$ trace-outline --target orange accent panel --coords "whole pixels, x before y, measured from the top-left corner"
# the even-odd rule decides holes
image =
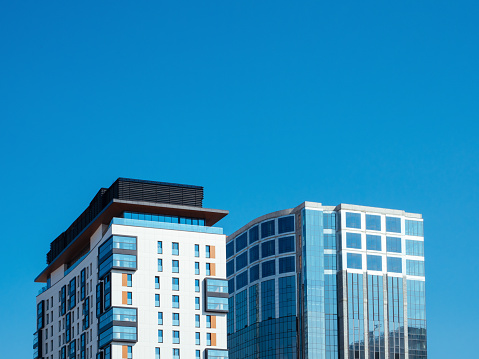
[[[216,270],[215,263],[211,263],[210,266],[210,274],[211,276],[215,276],[216,274]]]
[[[217,345],[216,342],[216,333],[211,333],[211,346],[215,346]]]
[[[211,328],[216,328],[216,316],[211,316]]]
[[[122,358],[127,359],[128,355],[128,346],[122,346]]]
[[[123,273],[122,274],[122,286],[127,286],[127,274]]]
[[[210,258],[215,258],[215,246],[210,246]]]
[[[128,301],[128,292],[124,291],[122,293],[122,304],[125,304],[126,305]]]

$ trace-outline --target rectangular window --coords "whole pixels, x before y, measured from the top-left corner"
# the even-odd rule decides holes
[[[275,259],[268,261],[262,263],[262,278],[264,278],[270,276],[275,275]]]
[[[155,359],[161,359],[160,354],[160,348],[155,348]]]
[[[155,276],[155,289],[160,289],[160,278],[159,276]]]
[[[234,241],[234,239],[226,244],[226,257],[227,259],[234,255],[235,254]]]
[[[195,310],[200,310],[200,299],[199,297],[195,297]]]
[[[179,296],[177,295],[173,295],[172,298],[172,308],[179,308]]]
[[[402,259],[400,258],[392,257],[388,257],[387,260],[387,271],[389,272],[398,273],[402,273]]]
[[[255,246],[250,248],[249,251],[249,262],[252,263],[255,261],[257,261],[259,258],[259,245],[257,245]]]
[[[328,234],[326,233],[322,236],[324,236],[324,249],[331,249],[336,250],[336,234]]]
[[[132,359],[132,346],[127,346],[127,357],[128,359]]]
[[[207,346],[211,346],[211,333],[207,333],[206,344]]]
[[[200,255],[199,248],[199,244],[196,244],[194,245],[195,257],[199,257]]]
[[[206,263],[206,276],[210,276],[211,275],[210,268],[211,268],[210,263]]]
[[[127,287],[132,287],[132,274],[127,274]]]
[[[368,235],[370,234],[366,235],[366,240],[367,250],[370,250],[381,251],[381,236],[377,235]]]
[[[163,312],[158,312],[158,325],[163,325]]]
[[[335,212],[329,213],[324,213],[323,211],[323,223],[324,229],[336,229],[336,214]]]
[[[408,275],[421,276],[425,276],[425,268],[424,261],[412,260],[406,260],[406,274]]]
[[[244,233],[240,235],[241,236],[236,237],[235,241],[236,245],[236,253],[240,252],[242,250],[247,247],[248,244],[247,239],[247,232]]]
[[[201,358],[200,351],[201,350],[196,350],[195,353],[195,359],[200,359]]]
[[[172,325],[175,326],[179,326],[180,324],[180,314],[178,313],[172,313]]]
[[[347,267],[351,269],[362,269],[362,255],[360,254],[351,253],[347,253]]]
[[[275,255],[275,241],[274,239],[272,240],[261,243],[261,258],[265,258],[269,256]]]
[[[284,217],[278,218],[278,234],[286,233],[295,231],[294,230],[294,216],[287,216],[289,217]]]
[[[172,343],[175,344],[180,344],[180,332],[178,331],[172,331]]]
[[[401,233],[401,218],[395,217],[386,217],[386,231],[388,232]]]
[[[419,236],[423,237],[424,235],[423,226],[423,222],[421,221],[407,220],[405,222],[405,233],[406,235],[415,236]]]
[[[173,277],[172,280],[172,290],[175,291],[179,291],[179,278],[177,278]]]
[[[424,242],[422,241],[408,240],[406,240],[406,255],[420,256],[424,257]]]
[[[195,279],[195,292],[200,292],[200,281],[197,279]]]
[[[380,231],[381,229],[381,216],[379,215],[372,215],[366,214],[366,229],[369,230],[373,230]]]
[[[286,236],[288,237],[283,237],[278,239],[278,252],[279,254],[291,252],[294,252],[294,236]]]
[[[160,294],[155,294],[155,307],[160,307]]]
[[[179,255],[179,243],[175,242],[173,242],[172,245],[172,255]]]
[[[228,277],[234,274],[235,270],[235,259],[232,259],[226,263],[226,269],[227,275]],[[195,268],[196,270],[196,267]]]
[[[205,247],[205,254],[206,258],[210,258],[211,253],[210,252],[210,247],[211,246],[207,245]]]
[[[157,244],[157,252],[158,254],[162,254],[162,241],[158,241]]]
[[[249,244],[251,244],[259,240],[259,226],[257,225],[253,227],[248,231],[249,240]]]
[[[274,219],[272,220],[261,223],[261,237],[262,239],[267,237],[275,235],[275,221]]]
[[[158,343],[163,343],[163,330],[158,330]]]
[[[206,326],[207,328],[211,328],[211,317],[212,316],[208,315],[206,317]]]
[[[382,258],[381,256],[371,255],[367,255],[367,270],[382,271]]]
[[[132,305],[132,292],[127,292],[127,303],[128,305]]]
[[[173,349],[173,359],[180,359],[180,349]]]
[[[402,252],[401,247],[401,238],[397,237],[386,237],[387,252],[400,253]]]
[[[248,272],[247,270],[241,273],[236,276],[236,289],[238,290],[244,287],[248,284]]]
[[[324,257],[324,269],[335,270],[337,269],[336,263],[336,254],[325,254]]]
[[[359,233],[351,233],[347,232],[346,235],[346,247],[348,248],[357,249],[361,249],[361,234]]]
[[[236,272],[240,271],[242,269],[248,265],[248,252],[244,252],[236,257]]]
[[[179,261],[177,260],[172,260],[172,272],[175,273],[179,273]]]
[[[196,314],[195,317],[195,327],[198,328],[200,327],[200,315]]]
[[[234,277],[228,280],[228,293],[231,294],[235,291],[235,279]]]
[[[294,272],[295,270],[295,257],[293,256],[289,256],[287,257],[279,258],[279,274],[291,272]]]
[[[199,262],[195,262],[195,275],[199,275],[200,273],[200,267]]]
[[[201,333],[197,332],[195,334],[195,345],[200,345],[200,334]]]
[[[158,259],[158,272],[162,272],[163,270],[162,259]]]
[[[352,228],[361,229],[361,215],[360,213],[356,213],[346,212],[346,227],[348,228]]]

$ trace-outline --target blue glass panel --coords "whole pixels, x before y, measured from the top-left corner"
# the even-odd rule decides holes
[[[275,317],[275,280],[274,279],[270,280],[261,282],[261,289],[262,317],[262,321],[264,321]]]
[[[323,213],[323,221],[324,229],[336,229],[336,213],[334,212],[330,213]]]
[[[347,248],[360,249],[361,249],[361,234],[359,233],[348,233],[350,232],[346,233],[346,244]]]
[[[424,242],[422,241],[408,240],[406,240],[406,255],[420,256],[424,256]]]
[[[351,253],[347,253],[347,267],[351,269],[362,269],[362,255],[360,254]]]
[[[367,269],[370,270],[378,271],[382,271],[382,258],[381,256],[371,255],[367,255]]]
[[[294,232],[294,216],[287,216],[289,217],[284,217],[278,218],[278,234],[286,233],[290,232]]]
[[[268,221],[261,223],[261,238],[265,238],[270,236],[275,235],[275,220],[272,220]]]
[[[234,274],[235,270],[235,259],[231,260],[226,264],[227,274],[228,277]]]
[[[249,269],[250,273],[250,282],[251,282],[255,281],[259,279],[259,264],[253,266]]]
[[[412,260],[406,260],[406,274],[408,275],[421,276],[425,276],[425,266],[424,261]]]
[[[361,215],[360,213],[356,213],[346,212],[346,227],[349,228],[355,228],[360,229],[361,227]]]
[[[381,251],[381,236],[377,235],[369,235],[369,233],[366,237],[367,250],[372,250]]]
[[[386,237],[387,251],[387,252],[400,253],[402,252],[401,247],[401,238],[397,237]]]
[[[337,264],[336,254],[325,254],[324,257],[324,269],[332,270],[336,270],[337,269],[336,262]]]
[[[236,270],[237,272],[248,265],[248,252],[244,252],[236,257]]]
[[[366,229],[369,230],[375,230],[380,231],[381,229],[381,216],[377,215],[371,215],[367,214],[366,217]]]
[[[275,255],[275,241],[274,239],[272,240],[261,243],[261,258],[264,258],[270,256]]]
[[[392,257],[388,257],[387,260],[387,271],[389,272],[398,273],[402,273],[402,259],[400,258]]]
[[[259,259],[259,245],[258,245],[251,247],[249,250],[249,258],[251,264]]]
[[[389,232],[401,233],[401,218],[395,217],[386,217],[386,231]]]
[[[291,316],[296,314],[296,295],[295,276],[290,276],[286,277],[282,277],[278,279],[278,287],[279,291],[278,295],[279,303],[279,317]]]
[[[324,249],[331,249],[336,250],[336,234],[324,234]]]
[[[259,226],[257,225],[253,227],[248,231],[249,239],[249,244],[253,243],[259,240]]]
[[[294,247],[294,236],[286,236],[288,237],[283,237],[278,239],[278,252],[279,254],[291,252],[294,252],[295,248]]]
[[[275,275],[275,259],[268,261],[262,263],[262,278],[269,277],[267,276]]]
[[[229,242],[228,242],[226,246],[226,257],[229,258],[235,254],[234,240]]]
[[[423,221],[407,220],[405,222],[405,233],[406,235],[417,236],[424,236],[423,225]]]
[[[242,234],[235,239],[236,245],[236,253],[240,252],[242,250],[247,247],[248,244],[247,239],[247,234],[246,232]]]
[[[232,279],[228,280],[228,293],[231,294],[235,291],[235,278],[233,277]]]
[[[248,284],[248,272],[247,270],[241,273],[236,276],[236,289],[237,291],[244,287]]]
[[[289,257],[285,257],[279,258],[279,274],[291,272],[294,272],[295,270],[295,257],[293,256],[287,256]]]

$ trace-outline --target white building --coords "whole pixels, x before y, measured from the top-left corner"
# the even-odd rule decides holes
[[[133,180],[120,178],[108,189],[101,189],[81,216],[61,235],[51,243],[51,249],[47,256],[48,265],[34,281],[48,283],[37,297],[37,330],[34,336],[34,358],[53,359],[75,358],[79,359],[162,358],[227,358],[226,317],[228,306],[225,247],[226,239],[221,228],[212,226],[226,215],[227,211],[202,208],[203,191],[202,187]]]

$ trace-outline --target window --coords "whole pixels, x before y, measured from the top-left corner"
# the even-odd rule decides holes
[[[420,256],[424,256],[424,242],[420,241],[410,240],[406,240],[406,255]]]
[[[387,252],[401,253],[401,238],[395,237],[386,237]]]
[[[253,227],[248,231],[249,239],[249,244],[251,244],[259,240],[259,226],[257,225]]]
[[[270,276],[275,275],[275,259],[268,261],[262,263],[262,278],[264,278]]]
[[[356,213],[346,212],[346,227],[349,228],[355,228],[360,229],[361,227],[361,215],[360,213]]]
[[[160,278],[159,276],[155,276],[155,289],[160,289]]]
[[[132,274],[127,274],[127,287],[132,287]]]
[[[196,314],[195,317],[195,327],[198,328],[200,327],[200,315]]]
[[[158,259],[158,272],[162,272],[163,270],[162,259]]]
[[[179,291],[179,278],[177,278],[173,277],[172,280],[172,290],[175,291]]]
[[[197,279],[195,279],[195,292],[200,292],[200,281]]]
[[[160,307],[160,294],[155,294],[155,307]]]
[[[275,239],[261,243],[261,257],[264,258],[270,256],[275,255]]]
[[[373,255],[367,255],[367,270],[382,271],[382,258],[381,256]]]
[[[199,275],[200,273],[200,271],[199,262],[195,262],[195,275]]]
[[[200,308],[200,299],[199,297],[195,297],[195,310],[199,310]]]
[[[336,262],[336,254],[325,254],[324,257],[324,269],[332,270],[336,270],[337,269]]]
[[[351,233],[347,232],[346,235],[346,247],[348,248],[357,249],[361,249],[361,234],[359,233]]]
[[[206,344],[207,346],[211,346],[211,333],[207,333]]]
[[[238,290],[244,287],[248,284],[248,272],[247,270],[237,275],[236,278],[236,289]]]
[[[127,303],[128,305],[132,305],[132,292],[127,292]]]
[[[275,234],[275,220],[272,220],[268,221],[261,223],[261,238],[265,238],[271,236]]]
[[[228,293],[231,294],[235,291],[235,278],[232,278],[228,280]]]
[[[425,276],[425,268],[424,261],[412,260],[406,260],[406,274],[408,275],[421,276]]]
[[[179,243],[175,242],[173,242],[172,245],[172,255],[179,255]]]
[[[173,330],[175,331],[172,331],[172,343],[175,344],[179,344],[180,342],[180,333],[181,332]]]
[[[200,334],[201,333],[197,332],[195,334],[195,345],[200,345]]]
[[[211,246],[207,245],[205,247],[205,254],[206,258],[210,258],[211,253],[210,252],[210,247]]]
[[[211,317],[212,316],[208,315],[206,317],[206,326],[207,328],[211,328]]]
[[[211,274],[210,267],[211,269],[210,263],[206,263],[206,276],[210,276]]]
[[[255,246],[250,248],[249,251],[249,259],[250,263],[251,263],[259,259],[259,245],[257,245]]]
[[[179,296],[177,295],[173,295],[172,298],[172,308],[179,308]]]
[[[195,257],[199,257],[200,255],[199,250],[199,246],[200,245],[196,244],[194,245]]]
[[[158,330],[158,343],[163,343],[163,330]]]
[[[373,230],[380,231],[381,229],[381,216],[379,215],[372,215],[366,214],[366,229],[369,230]]]
[[[226,249],[226,257],[227,259],[234,255],[235,253],[234,242],[233,240],[228,243],[227,242]]]
[[[294,236],[286,236],[288,237],[283,237],[278,239],[278,253],[280,254],[284,253],[293,252],[294,250]]]
[[[323,212],[323,223],[324,229],[336,229],[336,214],[335,212],[327,213]]]
[[[163,325],[163,312],[158,312],[158,325]]]
[[[279,274],[291,272],[294,272],[295,270],[295,257],[293,256],[289,256],[287,257],[279,258]]]
[[[388,257],[387,260],[387,271],[389,272],[398,273],[402,273],[402,259],[400,258],[392,257]]]
[[[175,273],[179,273],[179,261],[177,260],[172,260],[172,272]]]
[[[175,349],[177,348],[173,349],[173,359],[180,359],[180,349]]]
[[[377,235],[366,235],[366,244],[367,250],[372,250],[381,251],[381,236]]]
[[[155,348],[155,359],[161,359],[160,356],[160,348]]]
[[[393,217],[386,217],[386,231],[389,232],[401,233],[401,218]]]
[[[132,359],[132,346],[127,346],[127,357],[128,359]]]
[[[227,262],[226,267],[227,276],[230,276],[234,274],[235,270],[235,259],[231,259],[231,260]]]
[[[158,241],[157,244],[157,252],[158,254],[162,254],[162,241]]]
[[[423,237],[424,235],[423,226],[423,222],[421,221],[407,220],[405,222],[405,233],[406,235],[415,236],[419,236]]]
[[[287,216],[289,217],[284,217],[278,218],[278,234],[286,233],[295,231],[294,230],[294,216]]]
[[[242,269],[248,265],[248,255],[247,251],[236,257],[236,270],[237,272]]]
[[[349,253],[347,253],[347,267],[351,269],[362,269],[362,258],[361,254]]]
[[[180,324],[180,314],[178,313],[172,313],[172,325],[175,326],[179,326]]]
[[[240,235],[241,236],[236,237],[235,241],[236,245],[236,253],[240,252],[242,250],[247,247],[248,242],[247,241],[247,232],[244,233]]]
[[[200,351],[201,350],[196,350],[195,353],[195,359],[200,359],[201,358]]]

